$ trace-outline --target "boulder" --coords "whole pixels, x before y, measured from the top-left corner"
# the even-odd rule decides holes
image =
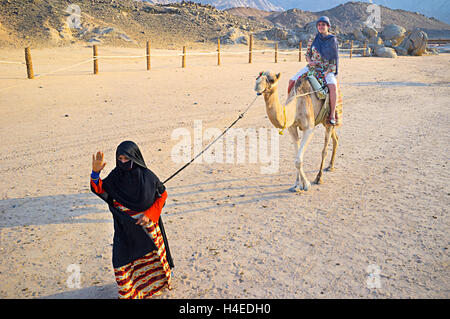
[[[363,42],[367,41],[367,39],[364,35],[360,29],[356,29],[353,33],[354,36],[357,41]]]
[[[246,35],[236,28],[231,28],[229,32],[224,36],[221,38],[221,42],[224,44],[234,44],[245,42],[245,39],[244,39]]]
[[[425,32],[418,29],[416,29],[410,34],[409,39],[411,42],[411,46],[412,50],[411,54],[414,55],[418,56],[423,55],[426,51],[427,46],[428,42],[428,37],[426,33]]]
[[[267,36],[263,34],[264,35],[260,35],[259,34],[258,39],[262,41],[267,41],[268,40]]]
[[[383,43],[383,41],[380,36],[374,36],[369,39],[369,44],[371,44],[375,46],[381,46]]]
[[[433,55],[437,55],[439,54],[439,50],[436,48],[432,47],[428,47],[427,50],[427,54]]]
[[[92,32],[95,33],[99,35],[103,35],[108,34],[115,30],[113,27],[97,27],[93,29]]]
[[[362,31],[363,35],[364,35],[368,38],[374,38],[378,36],[378,32],[373,28],[366,25],[363,29]]]
[[[273,28],[267,32],[268,39],[269,38],[275,40],[287,40],[288,36],[288,32],[282,28],[276,27]]]
[[[408,52],[408,54],[413,55],[419,56],[425,54],[428,42],[428,37],[426,33],[417,28],[416,27],[409,35],[405,37],[401,44],[399,46]]]
[[[290,35],[288,38],[288,45],[291,46],[296,46],[298,45],[300,40],[298,36],[297,38],[297,35]]]
[[[100,40],[96,38],[92,38],[88,40],[87,41],[87,42],[95,44],[97,43],[101,43],[101,40]]]
[[[384,46],[389,47],[394,47],[394,45],[391,40],[387,40],[383,42]]]
[[[397,55],[401,56],[405,56],[408,55],[408,50],[401,46],[396,46],[395,48],[394,46],[395,52],[396,50]]]
[[[304,42],[308,42],[310,38],[311,39],[314,38],[315,35],[314,34],[304,33],[300,33],[298,36],[300,41]]]
[[[398,25],[392,24],[390,24],[385,26],[381,34],[381,36],[384,40],[386,46],[386,42],[389,41],[387,46],[396,46],[400,44],[403,40],[405,36],[406,32],[406,30],[402,27]]]
[[[392,48],[384,47],[380,46],[380,47],[375,48],[374,53],[376,56],[381,57],[392,58],[396,58],[397,56],[396,51]]]
[[[120,33],[119,35],[118,33],[118,38],[123,40],[127,42],[133,42],[133,41],[129,36],[124,33]]]
[[[317,30],[316,23],[317,22],[313,21],[311,22],[310,22],[305,25],[304,24],[303,31],[306,33],[314,35],[318,32]]]
[[[236,42],[241,44],[248,45],[249,41],[249,37],[246,35],[244,35],[240,37],[236,40]]]
[[[307,41],[310,39],[315,37],[317,33],[316,23],[317,22],[313,21],[303,26],[303,28],[299,29],[297,33],[301,41]]]

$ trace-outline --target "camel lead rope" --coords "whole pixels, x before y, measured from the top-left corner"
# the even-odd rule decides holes
[[[259,96],[257,95],[244,112],[241,113],[236,120],[232,123],[215,139],[190,161],[184,165],[179,169],[163,182],[163,184],[164,184],[174,177],[188,166],[194,161],[219,139],[233,126],[241,119],[242,119],[245,114],[255,102]]]

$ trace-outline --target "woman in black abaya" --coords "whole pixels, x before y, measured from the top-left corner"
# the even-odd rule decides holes
[[[107,203],[114,219],[113,262],[116,281],[119,289],[119,298],[147,298],[162,291],[165,287],[171,289],[171,268],[174,267],[161,217],[161,212],[167,197],[167,193],[164,186],[153,172],[147,168],[142,155],[137,145],[130,141],[124,141],[116,149],[116,166],[103,181],[100,177],[100,172],[105,166],[104,155],[101,151],[93,155],[91,179],[90,183],[92,191]]]

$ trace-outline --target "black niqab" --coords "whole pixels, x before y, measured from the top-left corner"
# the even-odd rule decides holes
[[[147,168],[142,155],[137,145],[131,141],[124,141],[117,147],[116,154],[116,166],[103,181],[103,188],[112,198],[122,205],[134,211],[139,212],[145,211],[152,206],[157,197],[164,193],[165,188],[156,175],[151,170]],[[128,169],[124,169],[122,163],[118,159],[119,155],[124,155],[128,157],[131,162]]]

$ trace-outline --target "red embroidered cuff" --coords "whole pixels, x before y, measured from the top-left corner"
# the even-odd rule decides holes
[[[158,222],[163,207],[167,197],[167,191],[164,191],[160,198],[157,198],[151,207],[143,213],[148,217],[155,223]]]

